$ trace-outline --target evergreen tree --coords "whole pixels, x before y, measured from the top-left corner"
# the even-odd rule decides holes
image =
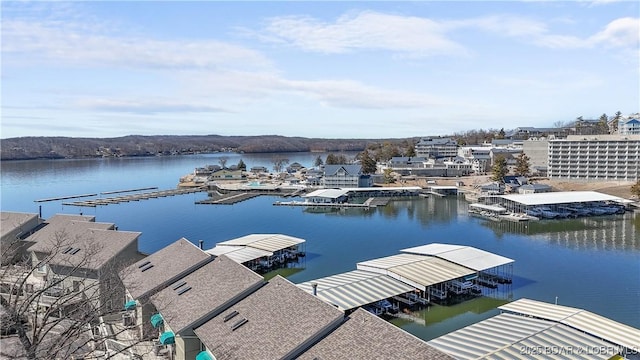
[[[372,158],[367,150],[365,150],[365,151],[359,154],[360,162],[361,160],[362,172],[365,174],[374,174],[377,170],[377,165],[376,161]]]
[[[504,128],[501,128],[496,137],[498,139],[505,139],[506,135]]]
[[[405,156],[408,157],[415,157],[416,155],[414,143],[410,142],[407,147],[406,151],[405,152]]]
[[[385,168],[383,172],[383,180],[385,184],[394,183],[395,181],[395,179],[392,173],[392,169],[390,168]]]
[[[607,134],[609,133],[608,122],[608,117],[605,113],[600,116],[597,126],[597,134]]]
[[[502,182],[504,181],[504,176],[506,176],[508,172],[507,166],[507,162],[505,157],[501,155],[499,155],[494,159],[494,163],[492,167],[492,176],[491,178],[493,181]]]
[[[246,171],[246,164],[242,161],[244,160],[240,159],[238,165],[237,163],[237,167],[239,170]]]
[[[331,153],[329,154],[328,154],[326,159],[325,164],[329,165],[346,164],[347,162],[346,156],[343,154],[336,155],[332,153]]]
[[[516,175],[523,176],[528,176],[530,172],[530,162],[529,164],[530,159],[526,154],[522,153],[520,153],[520,154],[516,159],[516,166],[515,171]]]
[[[315,160],[314,162],[314,166],[317,167],[319,167],[323,165],[324,164],[322,159],[320,155],[318,155]]]

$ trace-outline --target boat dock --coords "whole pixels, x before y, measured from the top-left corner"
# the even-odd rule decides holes
[[[68,202],[61,204],[64,205],[87,207],[95,207],[99,205],[104,205],[117,204],[125,202],[145,200],[149,199],[193,193],[207,191],[203,188],[183,188],[179,189],[173,189],[133,194],[114,197],[101,198],[82,201]],[[124,190],[111,193],[116,193],[134,191],[139,191],[137,190]]]
[[[249,199],[263,195],[274,195],[270,193],[268,194],[260,192],[233,192],[235,193],[222,194],[218,194],[215,196],[211,196],[206,199],[202,200],[196,202],[196,204],[221,205],[232,205]]]
[[[317,207],[348,208],[371,208],[379,206],[383,206],[387,205],[391,198],[380,198],[372,197],[374,198],[369,198],[363,203],[352,203],[344,202],[340,203],[328,202],[327,203],[306,201],[277,201],[272,205],[279,206],[296,206]]]

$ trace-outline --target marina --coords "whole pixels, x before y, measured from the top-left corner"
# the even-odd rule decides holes
[[[297,285],[302,289],[332,304],[342,311],[349,312],[361,307],[375,315],[410,318],[412,313],[432,304],[451,305],[466,301],[490,293],[494,295],[497,288],[502,292],[510,292],[513,275],[513,264],[514,260],[473,247],[436,243],[424,245],[400,250],[400,254],[357,263],[356,270],[304,282]]]
[[[117,223],[119,229],[143,232],[140,242],[141,251],[151,253],[183,236],[196,240],[203,239],[207,250],[219,242],[253,233],[286,233],[305,240],[306,255],[303,269],[287,276],[292,282],[298,283],[355,270],[354,264],[396,253],[398,249],[421,245],[430,240],[471,246],[516,259],[510,300],[525,297],[552,302],[557,295],[561,303],[579,307],[636,327],[640,325],[637,315],[637,255],[640,248],[637,223],[639,213],[627,212],[623,215],[570,218],[559,221],[533,221],[516,223],[509,221],[488,221],[468,213],[469,203],[459,197],[410,197],[394,199],[385,206],[371,209],[349,208],[339,211],[328,208],[322,212],[308,212],[301,207],[273,206],[275,193],[239,202],[232,208],[221,206],[194,206],[194,196],[179,196],[136,202],[134,206],[102,206],[86,209],[65,206],[59,201],[42,203],[42,216],[46,218],[60,212],[96,215],[98,220]],[[3,207],[30,212],[37,212],[32,199],[50,198],[58,194],[92,194],[101,190],[139,188],[151,181],[161,189],[175,186],[175,179],[189,169],[203,163],[217,163],[216,154],[153,159],[120,159],[111,162],[95,161],[30,162],[27,167],[18,162],[3,163]],[[425,341],[495,315],[495,308],[510,297],[483,286],[484,295],[455,305],[439,305],[434,301],[428,310],[412,312],[411,316],[422,322],[397,317],[390,321]],[[231,157],[229,162],[238,162],[240,155],[248,165],[263,164],[269,168],[271,155],[254,154],[234,155],[223,154]],[[304,164],[312,163],[316,155],[287,154],[290,159]],[[617,306],[611,306],[602,295],[615,296]],[[206,193],[198,193],[195,200],[206,198]],[[44,182],[52,185],[43,188]]]

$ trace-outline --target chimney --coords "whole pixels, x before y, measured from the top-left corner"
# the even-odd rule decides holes
[[[315,296],[317,296],[317,288],[318,284],[316,283],[312,283],[311,285],[313,290],[312,294]]]
[[[201,238],[201,240],[199,240],[199,247],[202,251],[203,250],[203,246],[204,242]]]

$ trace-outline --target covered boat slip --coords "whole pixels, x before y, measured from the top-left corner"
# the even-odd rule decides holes
[[[428,301],[433,297],[442,300],[447,300],[449,288],[454,287],[461,291],[471,290],[474,285],[466,280],[476,277],[476,271],[440,258],[422,255],[408,254],[399,254],[383,258],[362,262],[357,264],[357,269],[374,272],[386,275],[412,286],[419,290]]]
[[[296,285],[300,288],[338,307],[340,310],[347,311],[406,293],[415,291],[414,287],[408,285],[400,281],[394,279],[386,275],[359,270],[352,271],[306,282]]]
[[[569,191],[565,192],[556,192],[525,194],[514,194],[486,197],[487,205],[499,205],[511,212],[519,213],[523,213],[535,207],[546,206],[553,208],[574,204],[587,205],[595,203],[604,203],[608,202],[623,205],[626,203],[625,199],[593,191]]]
[[[501,310],[513,313],[557,322],[586,333],[605,340],[613,344],[632,350],[640,349],[640,330],[617,322],[582,309],[556,305],[528,299],[520,299],[499,307]]]
[[[495,281],[511,282],[513,277],[513,266],[514,260],[509,258],[469,246],[456,245],[437,243],[430,244],[399,250],[403,253],[425,255],[437,257],[476,271],[480,277],[490,281],[493,276]]]
[[[219,243],[215,247],[204,252],[216,256],[224,255],[237,262],[245,265],[255,271],[262,269],[267,270],[276,265],[285,265],[290,261],[297,261],[299,256],[304,256],[304,250],[299,247],[306,242],[304,239],[294,237],[280,234],[253,234]]]
[[[608,359],[617,354],[617,348],[600,338],[562,324],[552,321],[511,314],[504,313],[491,318],[450,333],[427,342],[430,345],[459,359],[520,359],[543,358],[583,359]]]

